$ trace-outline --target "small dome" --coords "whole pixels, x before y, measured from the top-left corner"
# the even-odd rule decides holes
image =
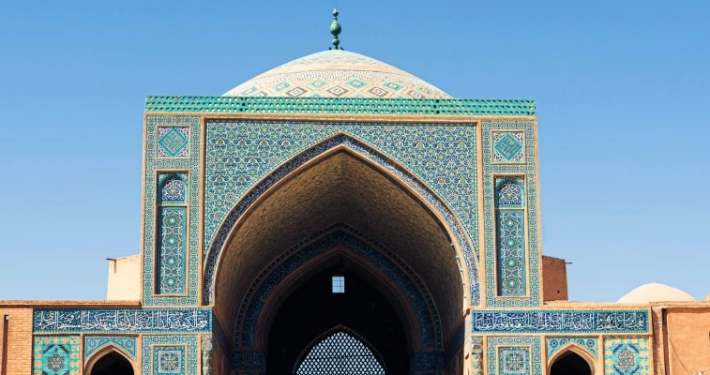
[[[693,301],[697,301],[692,296],[680,290],[663,284],[655,283],[649,283],[636,288],[619,299],[616,303],[638,303],[661,302]]]
[[[710,301],[710,293],[708,293],[705,298],[704,301]]]
[[[264,73],[228,91],[224,96],[311,97],[334,97],[396,98],[419,99],[450,98],[450,96],[432,85],[410,74],[384,63],[366,56],[341,50],[330,50],[309,55],[292,61]]]

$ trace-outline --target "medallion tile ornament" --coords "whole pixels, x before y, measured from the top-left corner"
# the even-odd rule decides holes
[[[524,163],[525,161],[524,132],[492,132],[493,146],[493,163]]]
[[[142,375],[187,375],[198,374],[198,364],[201,362],[198,353],[198,337],[193,335],[164,335],[158,336],[150,335],[142,336]]]
[[[487,341],[486,353],[487,373],[491,375],[524,374],[537,375],[543,375],[542,368],[542,360],[541,337],[529,336],[488,336]]]
[[[169,158],[174,157],[187,157],[189,154],[189,127],[160,127],[158,130],[158,157],[165,157]]]
[[[563,336],[561,337],[546,337],[546,344],[548,360],[555,356],[559,351],[571,345],[575,345],[589,353],[593,358],[598,359],[598,337],[583,337]]]
[[[651,366],[649,342],[648,337],[636,336],[627,336],[623,337],[604,337],[604,362],[605,374],[622,375],[651,375]]]
[[[33,313],[33,332],[38,333],[167,333],[190,332],[212,332],[212,312],[210,308],[204,309],[142,309],[138,310],[122,309],[35,309]]]
[[[113,346],[121,351],[135,361],[136,357],[137,338],[134,336],[84,336],[84,361],[87,361],[93,354],[102,349],[109,346]]]
[[[472,311],[473,327],[473,333],[515,333],[534,334],[553,333],[600,334],[613,334],[617,333],[630,334],[636,333],[645,334],[650,333],[649,310],[529,310],[523,311],[505,310]]]
[[[185,290],[185,276],[186,264],[185,255],[187,246],[185,237],[187,229],[187,207],[161,207],[159,210],[159,217],[161,230],[158,241],[159,247],[156,252],[158,257],[159,269],[157,281],[159,294],[182,294]]]
[[[143,245],[143,295],[142,302],[144,306],[198,306],[198,280],[199,222],[200,160],[201,146],[200,142],[202,121],[200,117],[190,116],[146,116],[145,183]],[[184,245],[184,253],[186,268],[184,272],[182,290],[178,295],[162,295],[155,293],[160,291],[161,286],[160,271],[156,267],[159,256],[156,252],[156,242],[160,240],[160,233],[162,229],[162,221],[158,220],[162,206],[177,201],[165,201],[161,198],[176,199],[169,196],[163,197],[164,193],[158,179],[165,175],[157,171],[176,170],[185,171],[173,175],[184,176],[185,200],[182,205],[187,207],[186,237],[187,241]],[[189,138],[188,151],[186,157],[161,158],[159,149],[158,140],[160,130],[166,128],[186,128]]]
[[[477,205],[476,129],[474,124],[455,125],[431,124],[412,124],[392,126],[384,124],[246,121],[208,121],[206,143],[207,161],[205,175],[205,227],[204,231],[205,265],[204,297],[207,304],[212,304],[216,263],[232,228],[253,201],[298,167],[337,146],[345,146],[372,162],[393,173],[437,210],[454,234],[463,254],[463,261],[468,271],[468,290],[471,305],[478,305],[480,301],[478,274],[477,230],[478,226]],[[392,163],[391,159],[399,161],[402,166]]]
[[[498,374],[505,375],[530,374],[531,365],[530,352],[530,348],[526,347],[506,347],[498,347],[498,359],[499,369]]]
[[[76,375],[80,374],[81,364],[81,357],[79,341],[79,336],[36,336],[34,339],[34,352],[33,361],[34,359],[33,371],[34,375]]]

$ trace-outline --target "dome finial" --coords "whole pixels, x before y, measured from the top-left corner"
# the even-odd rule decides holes
[[[335,47],[336,51],[338,49],[340,42],[338,36],[341,33],[342,29],[340,24],[339,23],[337,18],[339,14],[337,10],[338,9],[334,9],[333,14],[334,19],[330,27],[330,32],[333,36],[333,38],[332,42]]]

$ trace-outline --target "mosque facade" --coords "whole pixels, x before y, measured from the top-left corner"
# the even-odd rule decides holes
[[[565,261],[542,255],[537,122],[535,101],[455,99],[430,83],[370,57],[339,49],[337,17],[331,29],[335,37],[334,48],[296,59],[214,97],[150,96],[145,101],[143,156],[142,246],[140,254],[109,261],[108,299],[103,301],[0,301],[0,374],[72,375],[125,374],[159,375],[358,374],[475,375],[482,374],[696,374],[710,367],[710,304],[663,285],[645,285],[615,303],[568,302]]]

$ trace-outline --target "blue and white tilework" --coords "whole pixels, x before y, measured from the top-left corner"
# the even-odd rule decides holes
[[[525,146],[524,133],[520,131],[515,132],[492,132],[493,150],[493,163],[525,163]]]
[[[488,307],[536,307],[541,305],[540,282],[540,251],[538,242],[537,179],[535,148],[535,123],[531,121],[493,121],[485,120],[481,122],[482,130],[483,186],[484,206],[483,210],[484,220],[485,295],[486,299],[484,304]],[[506,295],[500,296],[496,281],[498,269],[496,265],[498,240],[495,229],[498,220],[495,206],[496,202],[496,178],[502,175],[517,175],[525,179],[525,209],[527,218],[524,224],[527,228],[527,259],[529,272],[526,276],[527,291],[521,297],[519,292],[512,298]],[[495,164],[493,148],[493,135],[497,133],[523,133],[524,157],[525,164]]]
[[[102,349],[109,346],[112,346],[119,350],[130,358],[134,360],[136,359],[136,354],[137,338],[134,336],[84,336],[84,361],[87,361],[93,354]]]
[[[190,128],[182,126],[180,127],[171,126],[169,127],[159,127],[158,130],[157,146],[158,150],[158,157],[164,158],[181,157],[189,157],[189,136]]]
[[[497,348],[498,350],[498,375],[509,375],[530,374],[531,365],[530,348],[526,347],[516,347],[512,346],[510,347],[502,346]]]
[[[201,361],[198,352],[197,336],[172,335],[168,336],[155,336],[150,335],[142,337],[142,375],[187,375],[198,374],[198,365]]]
[[[582,349],[591,355],[593,358],[598,359],[598,349],[599,341],[597,337],[585,337],[563,336],[561,337],[547,337],[546,342],[547,354],[548,360],[556,355],[560,351],[572,345],[574,345]]]
[[[38,333],[163,333],[196,332],[212,332],[212,312],[210,308],[204,309],[84,309],[35,309],[33,313],[33,332]]]
[[[488,337],[486,346],[487,364],[487,373],[490,375],[524,374],[535,375],[542,375],[542,362],[541,337],[527,336],[501,336],[497,337]]]
[[[198,277],[199,225],[200,157],[201,149],[200,140],[202,118],[194,116],[148,116],[146,120],[145,183],[145,193],[143,245],[144,262],[143,281],[143,306],[173,306],[198,305]],[[160,289],[160,275],[155,268],[157,256],[155,252],[160,230],[159,211],[161,206],[178,198],[179,191],[172,190],[173,196],[165,196],[157,180],[164,174],[157,175],[157,171],[169,171],[178,169],[180,175],[187,175],[186,187],[187,195],[184,204],[187,208],[189,220],[187,224],[187,240],[185,252],[186,272],[181,292],[177,295],[168,294],[163,296],[156,294]],[[185,157],[163,157],[160,150],[162,146],[158,143],[163,129],[173,128],[188,139],[189,143],[176,156],[185,153]],[[178,129],[188,129],[186,133]]]
[[[264,192],[299,166],[336,146],[345,145],[369,160],[393,172],[437,210],[454,234],[463,254],[463,259],[468,271],[470,303],[476,306],[480,300],[477,247],[478,217],[476,150],[476,127],[472,124],[457,125],[429,124],[397,124],[282,122],[258,121],[207,121],[204,217],[205,264],[204,303],[212,303],[216,262],[231,230],[242,213]],[[392,163],[389,159],[397,160],[404,168]]]
[[[343,224],[336,224],[313,235],[277,258],[261,273],[247,293],[237,316],[235,341],[245,347],[255,347],[257,330],[263,308],[276,287],[291,273],[319,255],[340,245],[379,269],[393,281],[401,290],[402,295],[406,296],[418,325],[420,342],[420,348],[441,348],[441,329],[438,313],[431,296],[421,280],[415,275],[411,269],[392,253],[371,239],[366,242],[350,233],[356,233],[359,237],[368,238],[363,234]]]
[[[630,333],[650,333],[649,310],[525,310],[521,311],[511,310],[488,310],[471,312],[473,322],[472,333],[482,334],[487,333],[502,333],[506,334],[515,333],[531,334],[560,333],[588,334],[593,333],[599,334]]]
[[[604,362],[605,374],[618,375],[651,375],[651,364],[649,342],[648,337],[634,336],[621,336],[617,337],[604,337]]]

